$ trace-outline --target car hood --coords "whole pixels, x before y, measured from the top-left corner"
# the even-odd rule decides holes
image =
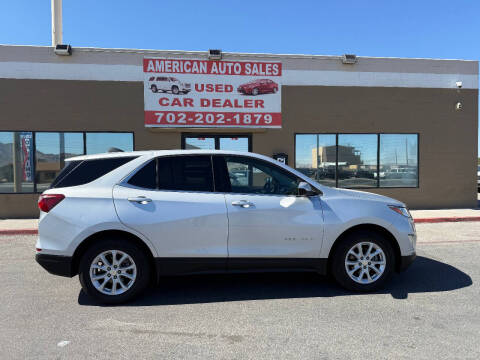
[[[405,207],[407,206],[405,204],[395,199],[385,196],[367,192],[348,189],[329,189],[334,192],[335,192],[337,196],[341,196],[364,200],[373,201],[384,203],[390,205],[395,205]]]

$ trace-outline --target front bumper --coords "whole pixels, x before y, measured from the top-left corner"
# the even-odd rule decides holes
[[[405,256],[401,256],[400,263],[398,267],[398,271],[403,271],[407,269],[412,263],[415,259],[416,257],[416,253],[414,252],[413,254]]]
[[[45,269],[50,273],[56,275],[68,277],[73,277],[74,275],[72,269],[72,257],[66,256],[54,255],[37,253],[35,257],[36,261]]]

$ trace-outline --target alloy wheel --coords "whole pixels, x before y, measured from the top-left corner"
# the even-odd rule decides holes
[[[135,282],[137,275],[137,268],[135,263],[130,255],[120,250],[106,250],[95,257],[90,266],[90,279],[96,290],[105,295],[119,295],[124,293],[130,289]]]
[[[345,260],[345,268],[348,275],[355,282],[362,284],[370,284],[378,280],[384,272],[386,267],[386,255],[380,246],[375,243],[366,241],[355,244],[347,253]]]

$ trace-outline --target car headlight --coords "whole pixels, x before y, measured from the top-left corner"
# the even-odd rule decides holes
[[[408,209],[405,207],[393,205],[388,205],[388,207],[397,213],[401,215],[406,217],[411,218],[411,215]]]

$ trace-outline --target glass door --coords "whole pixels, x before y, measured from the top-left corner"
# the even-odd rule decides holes
[[[215,148],[215,139],[212,137],[185,137],[183,146],[182,147],[183,149],[192,150],[198,149],[209,150],[214,150]]]
[[[202,135],[182,134],[182,149],[199,149],[214,150],[212,149],[221,150],[230,150],[247,152],[251,150],[251,135]]]

